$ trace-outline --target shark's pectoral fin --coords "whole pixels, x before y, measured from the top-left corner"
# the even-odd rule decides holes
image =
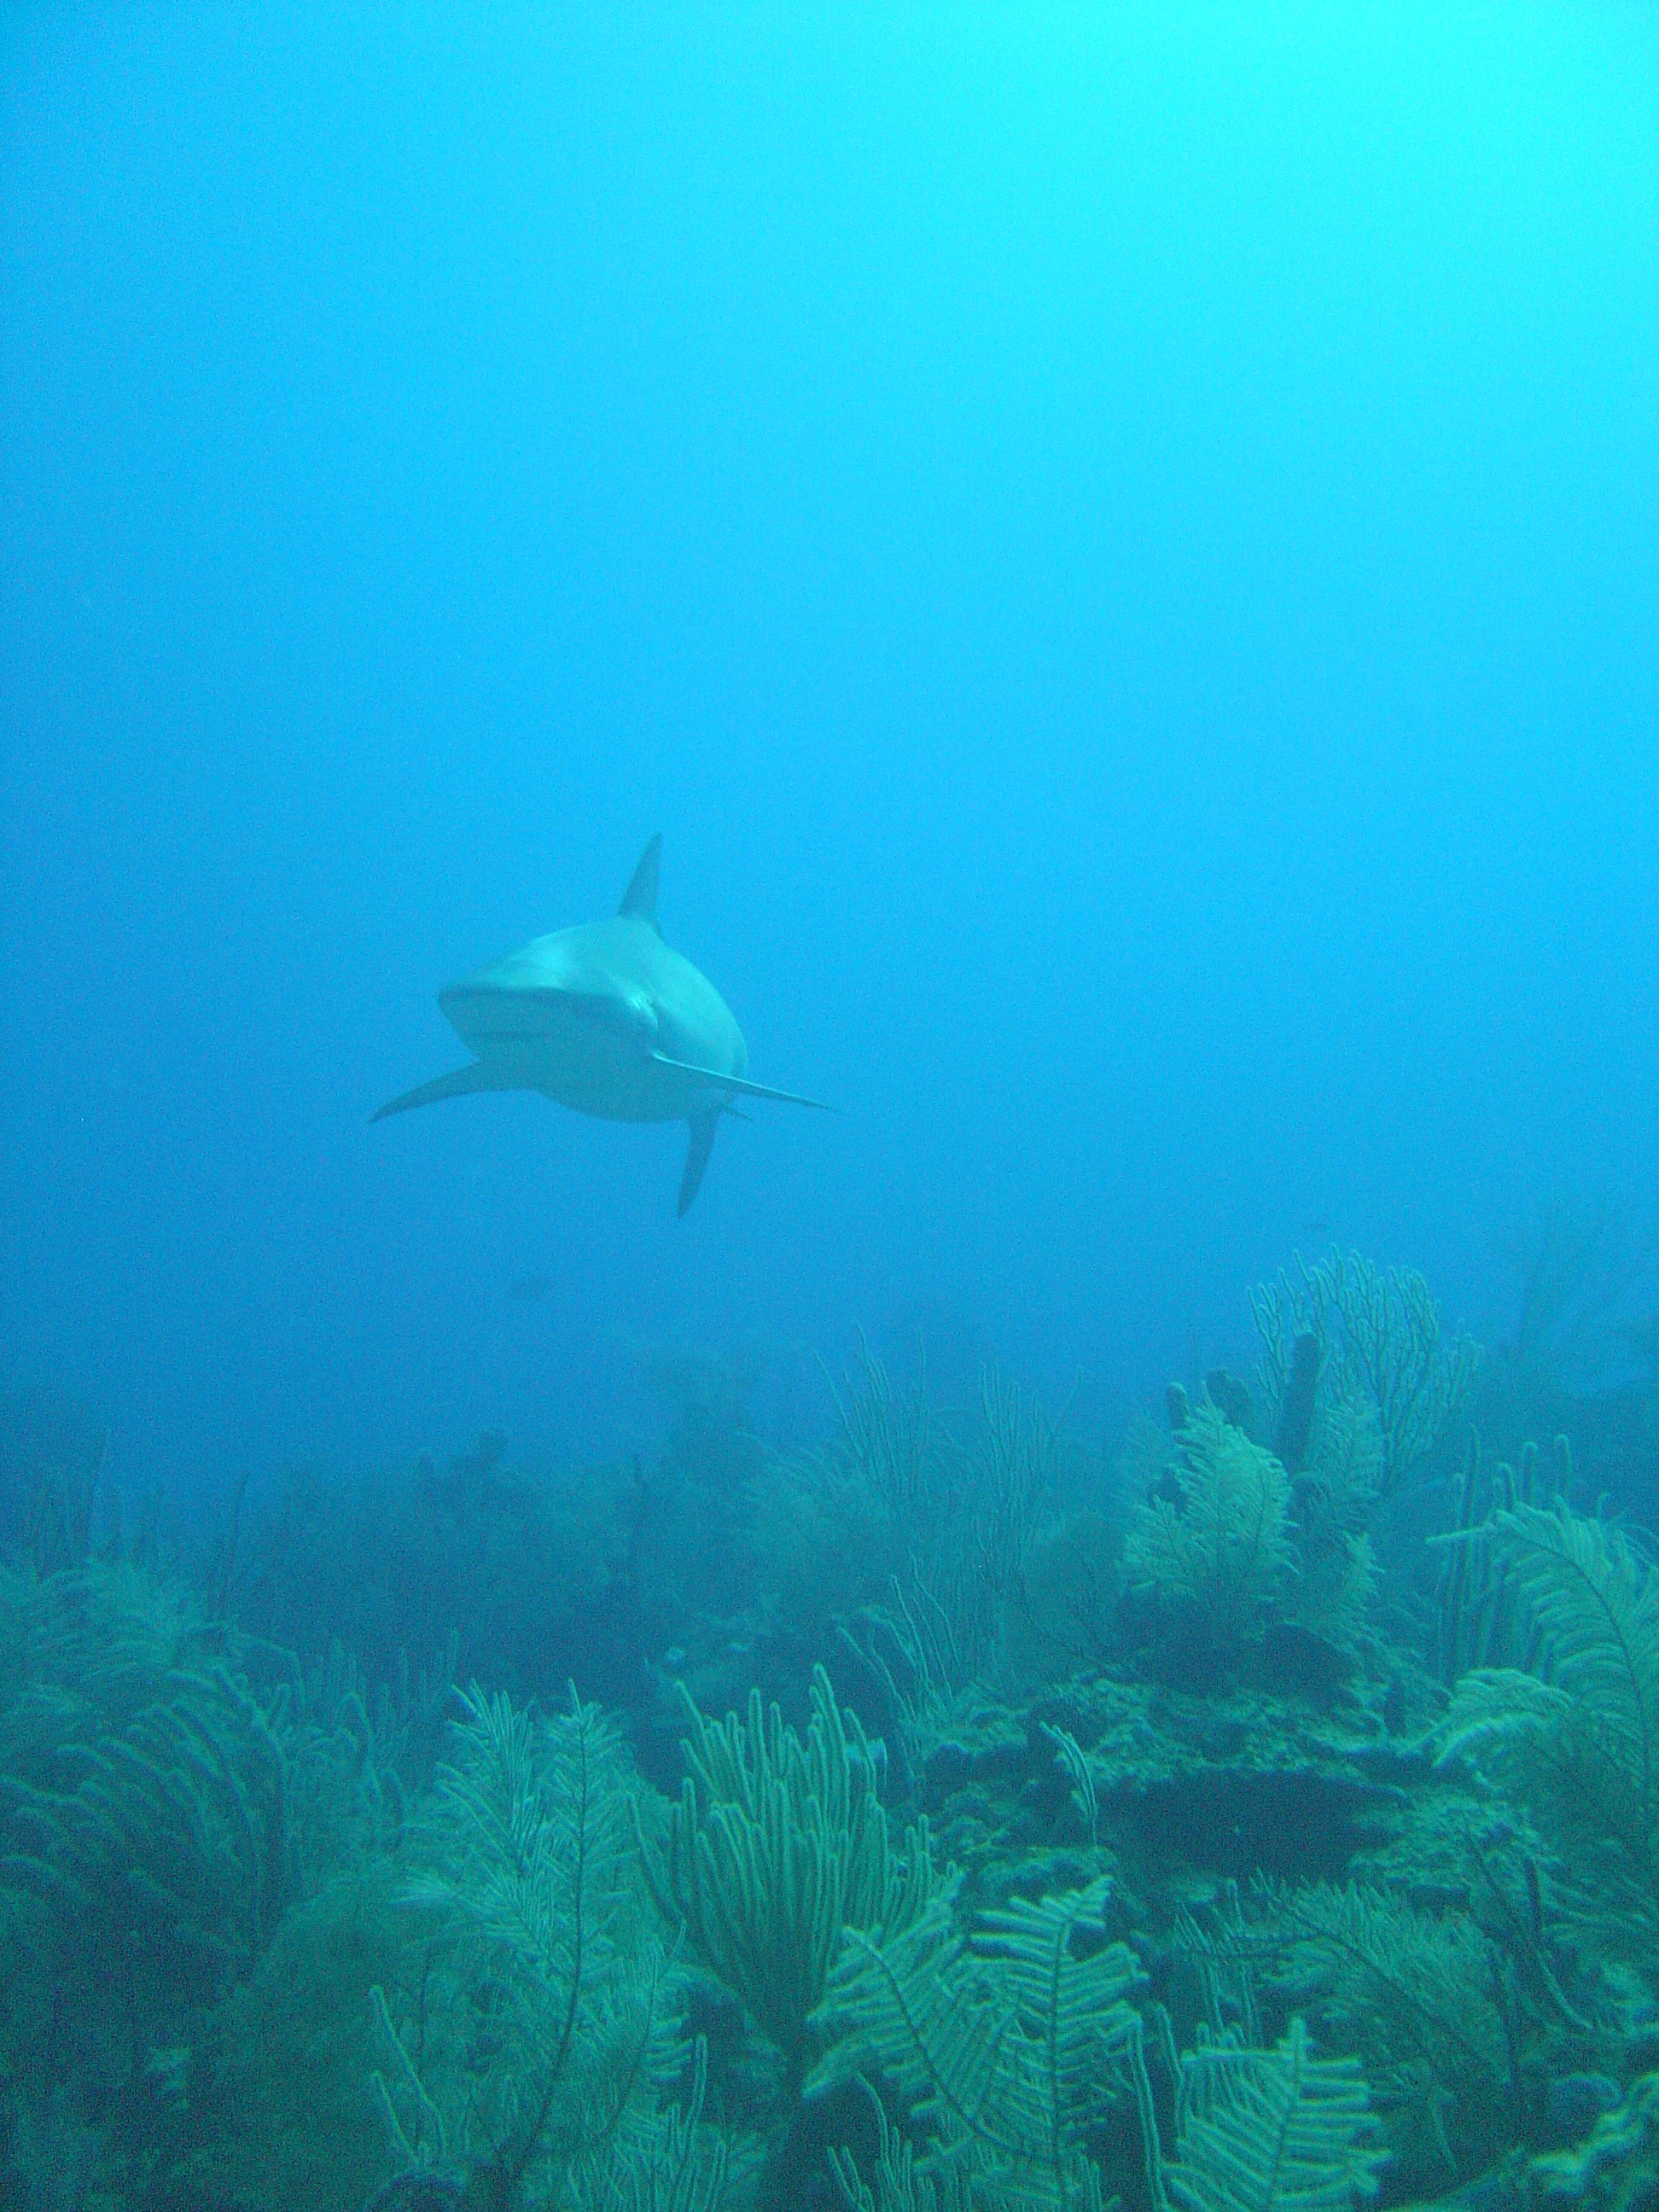
[[[692,1118],[690,1122],[690,1136],[678,1194],[678,1212],[683,1218],[695,1200],[709,1160],[719,1118],[719,1109]]]
[[[700,1079],[710,1086],[729,1093],[738,1093],[802,1105],[819,1110],[834,1110],[823,1102],[680,1060],[658,1051],[651,1055],[656,1066]]]
[[[396,1114],[452,1097],[508,1087],[480,1060],[431,1080],[386,1103],[370,1117],[373,1122]]]

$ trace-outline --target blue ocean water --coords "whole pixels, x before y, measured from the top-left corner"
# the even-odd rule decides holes
[[[1659,36],[1647,8],[120,9],[16,7],[0,33],[0,1273],[5,1370],[82,1393],[109,1421],[116,1474],[185,1496],[306,1456],[349,1468],[497,1425],[578,1458],[651,1432],[651,1348],[765,1340],[844,1359],[856,1326],[985,1346],[1088,1425],[1248,1338],[1243,1287],[1329,1242],[1424,1269],[1449,1314],[1502,1316],[1507,1243],[1561,1199],[1651,1222],[1659,1116]],[[722,1130],[696,1206],[674,1218],[684,1131],[586,1121],[530,1095],[469,1099],[370,1128],[379,1103],[465,1057],[434,1003],[441,983],[540,932],[611,912],[653,832],[663,833],[662,928],[726,994],[761,1080],[830,1100],[833,1117],[763,1103]]]
[[[1659,2173],[1659,24],[1651,4],[832,6],[13,5],[0,9],[0,2212],[1652,2212]],[[554,1088],[686,1082],[687,1127],[595,1117],[520,1090],[379,1111],[483,1056],[521,1050],[522,998],[440,989],[546,933],[592,922],[534,1005]],[[747,1044],[649,934],[659,840],[662,936],[721,994]]]

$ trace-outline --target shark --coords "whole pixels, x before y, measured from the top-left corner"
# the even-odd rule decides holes
[[[701,1187],[721,1115],[738,1113],[737,1097],[757,1097],[825,1110],[823,1102],[749,1079],[747,1044],[729,1008],[707,976],[664,941],[657,920],[661,840],[659,832],[647,842],[615,915],[547,933],[446,986],[437,994],[440,1008],[475,1059],[388,1101],[371,1118],[375,1121],[441,1101],[484,1091],[532,1090],[579,1112],[609,1119],[647,1122],[686,1120],[690,1132],[677,1206],[683,1218]]]

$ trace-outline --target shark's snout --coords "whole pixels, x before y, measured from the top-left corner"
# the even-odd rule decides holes
[[[441,1011],[462,1038],[476,1050],[495,1044],[533,1041],[547,1036],[555,1019],[559,994],[556,991],[503,988],[466,977],[441,990],[437,1000]]]

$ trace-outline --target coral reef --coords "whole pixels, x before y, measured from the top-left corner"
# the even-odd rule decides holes
[[[1580,1438],[1484,1451],[1468,1427],[1475,1354],[1441,1324],[1421,1278],[1335,1254],[1255,1293],[1263,1361],[1250,1382],[1218,1369],[1101,1451],[992,1368],[948,1416],[863,1349],[817,1443],[759,1432],[752,1360],[669,1362],[674,1419],[652,1457],[577,1472],[497,1436],[359,1481],[297,1473],[219,1541],[164,1553],[148,1511],[122,1532],[89,1421],[25,1407],[5,1443],[16,1478],[0,1558],[0,2206],[135,2212],[1250,2212],[1437,2202],[1498,2212],[1644,2205],[1659,2186],[1659,1578],[1636,1531],[1581,1510]]]

